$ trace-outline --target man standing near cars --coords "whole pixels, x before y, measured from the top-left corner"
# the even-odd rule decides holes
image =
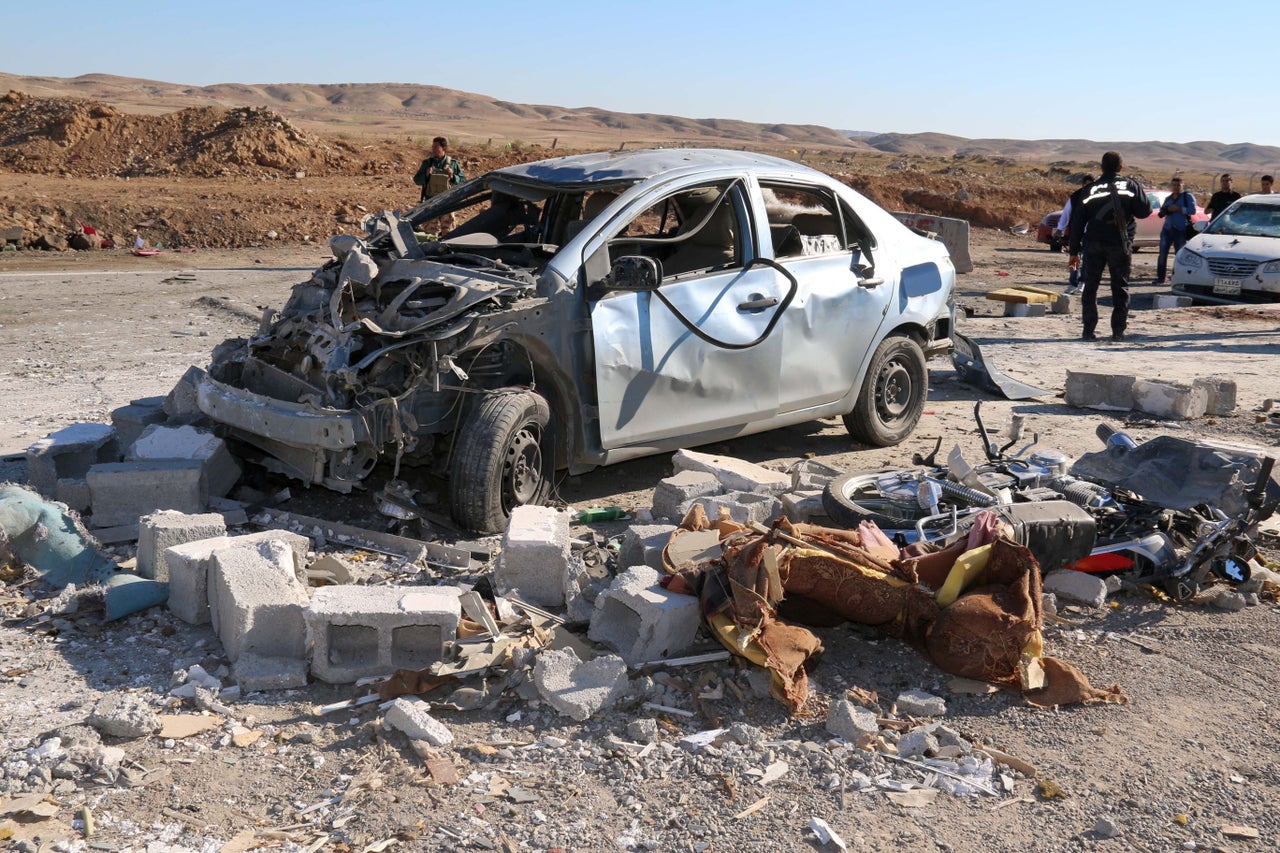
[[[1128,281],[1131,268],[1132,243],[1136,228],[1135,219],[1150,216],[1151,208],[1144,189],[1132,178],[1118,175],[1124,164],[1118,152],[1108,151],[1101,158],[1102,177],[1082,189],[1078,203],[1074,203],[1069,228],[1070,250],[1069,267],[1078,267],[1085,228],[1089,237],[1084,258],[1084,286],[1082,294],[1082,340],[1095,341],[1098,318],[1097,294],[1104,268],[1109,271],[1113,305],[1111,319],[1112,341],[1124,341],[1129,302]]]
[[[1085,174],[1081,180],[1081,187],[1071,194],[1059,216],[1058,225],[1055,229],[1055,236],[1061,237],[1069,227],[1073,205],[1079,202],[1080,197],[1084,191],[1094,180],[1093,175]],[[1078,293],[1081,288],[1079,281],[1080,272],[1077,266],[1069,266],[1069,279],[1068,286],[1064,293],[1069,296]]]
[[[1268,174],[1269,175],[1263,175],[1260,179],[1260,194],[1271,194],[1275,193],[1273,186],[1274,185],[1273,176]]]
[[[448,139],[442,136],[437,136],[432,139],[431,156],[423,160],[412,181],[422,188],[420,201],[424,201],[451,186],[463,183],[465,178],[459,161],[448,154]]]
[[[1206,207],[1206,212],[1211,218],[1215,218],[1232,203],[1240,198],[1241,194],[1232,190],[1233,179],[1231,175],[1225,173],[1220,176],[1220,189],[1212,195]]]
[[[1164,284],[1166,280],[1167,262],[1171,247],[1175,255],[1187,243],[1187,232],[1191,219],[1196,211],[1196,201],[1193,195],[1183,189],[1182,178],[1175,177],[1170,180],[1171,191],[1158,212],[1158,216],[1165,219],[1161,230],[1155,284]]]

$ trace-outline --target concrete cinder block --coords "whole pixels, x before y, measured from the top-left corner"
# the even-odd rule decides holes
[[[681,507],[685,514],[696,503],[701,503],[708,517],[714,520],[724,513],[732,520],[745,525],[755,522],[762,523],[769,523],[781,513],[782,505],[779,499],[770,494],[762,494],[750,492],[731,492],[724,494],[691,500]]]
[[[1134,408],[1142,412],[1162,417],[1186,420],[1203,416],[1208,408],[1209,394],[1207,387],[1197,384],[1187,384],[1169,381],[1158,380],[1136,379],[1133,386]]]
[[[1058,295],[1052,305],[1052,313],[1056,315],[1069,315],[1077,312],[1079,304],[1077,298],[1073,295],[1064,293]]]
[[[162,405],[164,411],[171,419],[186,422],[203,417],[197,401],[197,384],[203,371],[193,366],[188,369],[165,398]]]
[[[165,550],[177,545],[226,536],[226,525],[221,514],[211,513],[192,515],[166,510],[140,517],[137,558],[137,573],[145,578],[166,581],[170,578]]]
[[[1134,408],[1133,386],[1136,380],[1136,376],[1121,374],[1106,374],[1068,370],[1065,385],[1065,400],[1068,405],[1085,408],[1116,411],[1126,411]]]
[[[159,425],[153,425],[145,428],[126,454],[127,460],[170,459],[198,460],[203,464],[209,495],[223,497],[234,487],[241,474],[240,466],[232,456],[222,439],[189,425],[175,427]]]
[[[293,573],[300,583],[305,583],[306,560],[310,542],[307,537],[287,531],[268,530],[234,537],[222,536],[173,546],[165,550],[164,558],[169,574],[169,608],[178,617],[191,624],[208,624],[212,620],[208,590],[209,574],[214,555],[219,551],[230,548],[255,546],[264,542],[279,541],[289,547],[293,556]]]
[[[618,576],[608,590],[598,596],[589,631],[589,638],[616,650],[628,664],[633,665],[678,655],[693,644],[701,621],[700,603],[697,597],[672,592],[659,586],[660,573],[647,566],[634,566]]]
[[[791,478],[791,491],[795,492],[824,489],[834,479],[843,475],[845,471],[813,459],[802,459],[791,466],[789,470]]]
[[[274,540],[251,547],[229,548],[215,552],[209,572],[209,590],[212,623],[228,658],[235,663],[246,652],[268,657],[303,659],[307,657],[307,631],[305,612],[308,602],[306,591],[293,572],[293,556],[289,546]]]
[[[581,722],[597,712],[609,708],[626,690],[628,679],[625,661],[615,655],[606,655],[584,663],[570,648],[540,652],[534,668],[533,682],[541,697],[560,713]]]
[[[278,690],[305,687],[307,683],[307,662],[301,659],[282,657],[269,657],[246,651],[234,662],[232,670],[234,679],[244,694],[270,690]]]
[[[99,528],[137,523],[140,517],[161,509],[170,509],[186,513],[198,513],[204,511],[207,500],[207,489],[202,462],[193,460],[163,459],[92,465],[85,477],[90,488],[93,508],[92,523]]]
[[[1180,308],[1191,307],[1193,300],[1189,297],[1173,295],[1174,294],[1159,294],[1154,297],[1153,307],[1156,309]]]
[[[136,400],[111,412],[112,424],[116,431],[120,448],[130,448],[148,426],[165,423],[167,416],[162,409],[164,397],[153,397]]]
[[[656,570],[662,570],[661,554],[676,528],[673,524],[653,524],[651,525],[632,525],[625,533],[620,545],[618,559],[621,566],[646,565]]]
[[[1101,608],[1105,602],[1107,591],[1105,581],[1089,573],[1067,569],[1047,573],[1043,579],[1043,592],[1053,594],[1060,600],[1065,600],[1087,605],[1094,608]]]
[[[706,472],[714,475],[727,490],[777,495],[787,491],[791,485],[789,475],[732,457],[720,456],[681,449],[673,455],[673,464],[677,472],[689,470]]]
[[[28,482],[31,487],[46,497],[55,498],[58,479],[83,479],[91,467],[98,464],[116,462],[121,458],[114,428],[104,424],[82,423],[72,425],[57,431],[34,443],[27,449]]]
[[[1004,316],[1009,317],[1038,317],[1045,316],[1048,312],[1048,303],[1043,302],[1027,303],[1021,303],[1005,302],[1005,307]]]
[[[1219,377],[1196,378],[1193,384],[1204,388],[1207,395],[1206,415],[1228,415],[1235,411],[1237,404],[1237,386],[1235,380]]]
[[[822,520],[827,518],[825,507],[823,503],[823,490],[808,490],[784,494],[781,498],[781,512],[793,523],[806,523],[816,520]]]
[[[331,585],[316,589],[306,615],[313,643],[311,670],[314,676],[329,683],[351,683],[365,676],[389,673],[396,669],[422,669],[443,658],[444,644],[455,639],[461,612],[457,588],[451,587],[416,587]]]
[[[512,510],[494,575],[497,586],[503,590],[511,590],[528,603],[543,607],[558,607],[564,604],[565,575],[569,567],[570,543],[568,514],[549,507],[525,505]]]
[[[676,523],[684,519],[680,508],[693,499],[723,493],[724,487],[713,474],[701,471],[686,470],[677,472],[674,476],[663,479],[657,485],[654,491],[652,512],[655,518],[666,519]]]
[[[79,512],[87,512],[91,506],[91,494],[86,478],[59,478],[55,486],[54,499],[67,505],[68,508]]]

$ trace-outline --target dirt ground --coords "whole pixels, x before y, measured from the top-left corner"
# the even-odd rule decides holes
[[[1027,851],[1100,850],[1264,850],[1280,845],[1280,764],[1276,749],[1277,607],[1264,603],[1229,614],[1204,605],[1174,606],[1122,591],[1105,610],[1069,609],[1045,630],[1048,650],[1078,665],[1096,685],[1120,684],[1130,704],[1035,710],[1013,695],[964,696],[947,690],[949,677],[900,644],[848,626],[820,630],[827,652],[814,673],[815,708],[852,685],[877,692],[887,707],[902,689],[922,688],[947,698],[946,724],[970,741],[992,745],[1035,765],[1063,796],[1017,773],[997,796],[950,796],[910,808],[850,782],[858,772],[903,774],[829,745],[821,715],[789,718],[773,700],[752,698],[747,674],[727,662],[676,675],[702,685],[735,685],[663,724],[664,747],[642,756],[616,745],[634,718],[653,715],[633,700],[581,725],[510,696],[478,712],[439,712],[457,740],[444,751],[463,781],[450,787],[433,782],[400,734],[382,732],[374,709],[320,717],[313,707],[357,695],[351,688],[324,687],[249,696],[233,705],[234,720],[266,735],[250,746],[237,747],[219,730],[171,742],[156,737],[122,742],[128,771],[111,784],[98,777],[49,779],[60,807],[52,819],[17,826],[21,851],[86,849],[72,822],[82,805],[95,814],[94,850],[140,850],[242,850],[253,844],[289,850],[567,850],[733,851],[819,849],[808,820],[823,817],[854,850]],[[977,230],[974,237],[975,272],[960,278],[964,333],[979,342],[988,360],[1014,377],[1060,393],[1067,369],[1125,372],[1176,381],[1221,374],[1238,382],[1238,409],[1230,416],[1171,422],[1074,410],[1053,394],[1029,403],[995,400],[958,382],[948,362],[932,362],[930,404],[917,433],[896,449],[853,448],[838,420],[815,422],[711,448],[775,467],[809,455],[842,469],[900,466],[941,439],[980,455],[971,410],[980,399],[988,427],[1003,432],[1016,412],[1026,415],[1026,433],[1073,456],[1097,448],[1096,424],[1123,426],[1139,441],[1166,433],[1277,445],[1280,431],[1256,417],[1278,389],[1280,312],[1255,309],[1150,309],[1156,286],[1137,286],[1130,329],[1142,337],[1123,344],[1079,342],[1079,315],[1005,319],[986,291],[1015,283],[1065,286],[1065,259],[1007,231]],[[322,245],[291,245],[139,258],[120,253],[0,255],[0,449],[0,480],[24,478],[20,454],[30,442],[74,421],[106,421],[111,408],[165,391],[223,337],[248,331],[259,308],[275,304],[325,256]],[[7,618],[0,627],[0,748],[9,781],[48,732],[83,722],[96,699],[108,691],[166,694],[173,673],[198,662],[215,672],[224,661],[211,631],[184,625],[159,608],[102,628],[89,619],[43,619],[13,584],[0,591]],[[670,471],[670,459],[657,456],[562,481],[557,496],[574,506],[647,507],[653,485]],[[759,728],[764,743],[691,754],[674,745],[676,737],[733,720]],[[375,519],[367,492],[341,498],[296,488],[298,506],[319,507],[364,524]],[[757,771],[780,760],[788,772],[765,787]],[[1150,280],[1155,254],[1138,254],[1138,280]],[[682,684],[658,686],[658,700],[675,703]],[[595,526],[604,537],[622,532],[618,523]],[[1253,841],[1228,827],[1256,830]]]

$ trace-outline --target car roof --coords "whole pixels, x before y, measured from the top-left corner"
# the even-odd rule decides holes
[[[1237,200],[1237,203],[1247,202],[1252,203],[1276,206],[1280,206],[1280,193],[1273,193],[1267,194],[1257,193],[1243,196]]]
[[[558,185],[600,185],[634,183],[665,173],[701,169],[734,168],[746,171],[814,171],[807,167],[784,159],[751,152],[716,149],[673,148],[625,150],[566,156],[506,167],[491,173],[514,181]]]

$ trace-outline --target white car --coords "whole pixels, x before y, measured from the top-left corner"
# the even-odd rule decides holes
[[[1188,296],[1198,303],[1223,304],[1280,302],[1280,194],[1261,195],[1255,194],[1238,199],[1185,246],[1176,256],[1172,276],[1172,291],[1178,295]]]
[[[192,376],[200,409],[228,433],[264,451],[271,469],[345,492],[368,476],[381,456],[416,465],[423,478],[446,479],[453,518],[470,530],[501,531],[513,506],[546,501],[558,470],[580,473],[597,466],[841,414],[856,440],[875,447],[897,444],[911,434],[926,404],[926,357],[952,350],[955,271],[944,244],[917,235],[867,199],[830,176],[785,160],[743,152],[674,149],[585,154],[503,168],[441,193],[401,218],[392,212],[368,218],[365,236],[333,239],[334,260],[295,288],[291,299],[254,337],[220,345],[207,372]]]

